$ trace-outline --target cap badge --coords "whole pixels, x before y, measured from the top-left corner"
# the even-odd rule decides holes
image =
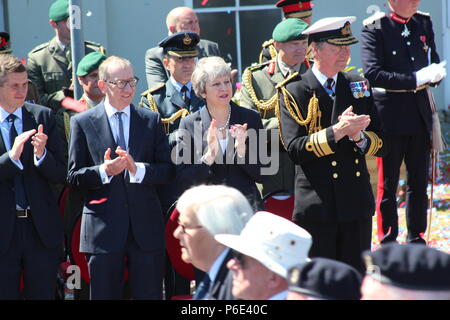
[[[183,44],[187,46],[191,44],[192,40],[186,32],[185,35],[183,39]]]
[[[351,35],[351,29],[350,24],[351,23],[347,22],[346,23],[342,29],[341,30],[342,35],[344,36]]]
[[[295,284],[296,284],[299,279],[300,272],[299,269],[296,268],[292,270],[290,278],[290,283]]]

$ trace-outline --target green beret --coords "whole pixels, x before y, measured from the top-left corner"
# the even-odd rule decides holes
[[[49,13],[49,18],[54,21],[57,22],[69,18],[69,4],[68,0],[57,0],[50,6]]]
[[[307,35],[303,35],[302,32],[308,28],[308,24],[303,21],[303,20],[295,18],[288,18],[277,24],[277,25],[273,31],[272,36],[273,40],[281,43],[290,41],[307,39]]]
[[[80,61],[77,67],[77,73],[76,71],[77,76],[85,76],[92,72],[93,71],[99,68],[100,64],[107,58],[104,54],[95,51],[88,54],[83,58]]]

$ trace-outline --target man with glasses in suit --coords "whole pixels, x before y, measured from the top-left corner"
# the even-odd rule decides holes
[[[125,264],[126,259],[130,277],[131,299],[161,299],[164,264],[164,224],[160,202],[156,193],[156,185],[169,182],[174,172],[170,157],[169,147],[159,115],[144,108],[137,108],[131,104],[138,80],[129,61],[119,57],[113,56],[106,59],[99,67],[99,88],[106,95],[105,100],[94,108],[71,118],[71,138],[69,148],[69,164],[68,183],[86,192],[82,218],[80,251],[87,254],[91,282],[90,299],[120,299],[122,295]]]

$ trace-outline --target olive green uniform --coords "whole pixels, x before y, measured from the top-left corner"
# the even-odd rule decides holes
[[[56,37],[51,40],[38,46],[29,52],[28,56],[27,69],[29,78],[36,86],[39,93],[40,103],[51,108],[52,110],[57,111],[61,106],[61,102],[65,97],[63,89],[71,87],[72,81],[72,64],[71,60],[70,45],[64,52],[57,42]],[[85,54],[95,51],[105,52],[104,48],[99,44],[85,40]]]
[[[276,113],[278,106],[278,97],[276,85],[283,82],[286,78],[281,71],[276,61],[274,60],[246,68],[242,78],[242,87],[240,101],[241,106],[254,109],[259,111],[261,116],[263,125],[266,130],[278,130],[279,126],[279,120]],[[274,152],[279,152],[279,169],[276,174],[265,179],[263,184],[258,186],[263,197],[268,194],[273,192],[282,190],[294,193],[294,185],[295,167],[284,148],[280,143],[279,150]],[[307,65],[301,64],[299,72],[304,73],[307,69]],[[270,144],[270,131],[267,136],[268,140],[269,155],[271,155]]]

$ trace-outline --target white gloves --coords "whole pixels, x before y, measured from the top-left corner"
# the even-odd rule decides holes
[[[445,60],[438,64],[434,63],[416,72],[416,81],[417,87],[427,83],[435,83],[443,79],[447,75],[445,67],[446,66],[446,62]]]

